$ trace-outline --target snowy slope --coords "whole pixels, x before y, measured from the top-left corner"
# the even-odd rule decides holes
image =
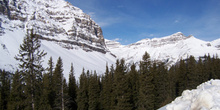
[[[73,45],[70,45],[75,49],[67,49],[60,46],[58,42],[55,42],[43,40],[41,42],[41,50],[45,50],[45,52],[47,52],[44,63],[43,62],[44,67],[48,67],[47,63],[49,59],[50,55],[51,57],[52,55],[54,64],[56,64],[56,62],[59,56],[62,58],[64,65],[64,74],[67,79],[68,77],[71,63],[73,63],[75,71],[77,78],[81,73],[83,68],[90,70],[96,70],[98,74],[100,74],[104,73],[105,69],[106,63],[113,64],[114,64],[115,60],[115,57],[114,57],[109,53],[104,54],[96,51],[88,52],[85,51],[81,48],[77,46]],[[0,37],[0,54],[1,52],[0,59],[0,67],[1,69],[5,69],[11,71],[15,71],[18,63],[14,58],[16,54],[18,54],[19,45],[23,42],[23,38],[25,34],[25,31],[21,29],[14,29],[13,31],[9,30],[5,30],[5,34],[1,36]]]
[[[50,56],[52,56],[55,65],[59,56],[63,59],[64,67],[64,75],[67,79],[69,73],[71,62],[75,68],[76,78],[81,74],[83,67],[86,70],[96,70],[98,74],[104,73],[106,64],[107,63],[110,65],[115,63],[115,57],[111,55],[105,45],[104,39],[101,28],[86,14],[80,9],[63,0],[5,0],[0,2],[0,66],[1,69],[5,69],[9,71],[15,71],[18,63],[14,58],[16,54],[18,54],[19,45],[23,42],[23,39],[26,33],[27,29],[34,29],[34,33],[35,32],[42,37],[41,41],[42,45],[41,50],[45,50],[47,53],[44,63],[43,62],[44,67],[47,67],[47,63]]]
[[[172,35],[160,38],[148,39],[144,39],[135,43],[128,45],[122,45],[118,42],[107,40],[106,41],[106,45],[112,53],[116,55],[119,58],[126,58],[124,59],[128,62],[127,63],[133,62],[137,62],[141,60],[143,55],[146,50],[150,55],[152,60],[157,60],[165,62],[169,65],[170,65],[174,64],[182,58],[183,59],[187,58],[190,54],[196,57],[203,56],[206,54],[215,55],[217,54],[219,57],[220,53],[220,40],[212,41],[214,42],[209,42],[203,41],[198,39],[193,36],[187,36],[189,37],[184,36],[181,32],[178,32]]]
[[[220,110],[220,80],[211,80],[209,81],[204,83],[198,86],[197,89],[191,90],[185,90],[182,94],[182,96],[178,97],[171,103],[160,109],[158,110]]]

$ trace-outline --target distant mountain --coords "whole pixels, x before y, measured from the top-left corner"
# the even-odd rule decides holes
[[[118,42],[116,41],[106,40],[106,45],[109,50],[120,59],[120,58],[124,58],[125,59],[127,63],[135,62],[139,62],[141,60],[144,53],[147,52],[150,54],[152,60],[162,61],[165,62],[169,66],[176,63],[178,61],[182,58],[182,59],[186,59],[188,56],[192,55],[198,58],[200,56],[209,55],[207,54],[214,55],[220,55],[220,39],[210,42],[203,41],[198,39],[193,36],[185,36],[182,32],[178,32],[172,35],[160,38],[146,39],[144,39],[135,43],[128,45],[122,45]]]
[[[42,50],[44,50],[48,53],[44,63],[45,66],[47,66],[47,61],[51,55],[52,56],[55,64],[58,57],[61,56],[63,60],[64,64],[64,71],[66,77],[69,72],[71,61],[74,65],[78,77],[81,74],[83,67],[87,70],[96,70],[99,72],[103,72],[107,61],[109,65],[114,63],[115,59],[110,53],[106,47],[103,36],[101,27],[92,20],[89,15],[86,14],[80,9],[63,0],[1,0],[0,4],[0,63],[0,68],[8,70],[14,71],[17,63],[14,58],[16,54],[18,54],[19,45],[21,44],[27,30],[34,29],[34,32],[39,35],[42,41]]]
[[[80,9],[63,0],[0,0],[0,68],[10,71],[15,71],[18,63],[14,58],[18,53],[19,45],[24,41],[22,41],[28,30],[33,29],[35,33],[39,35],[41,39],[42,45],[41,49],[46,51],[47,55],[43,64],[47,68],[47,62],[50,56],[54,57],[52,62],[56,63],[56,61],[59,56],[63,59],[64,65],[64,73],[65,77],[68,77],[71,62],[73,64],[75,69],[76,77],[79,77],[83,69],[92,71],[95,70],[100,74],[104,73],[106,64],[110,65],[115,63],[116,59],[124,58],[127,63],[138,62],[142,59],[142,55],[147,51],[153,60],[163,61],[170,65],[174,64],[182,58],[187,58],[187,56],[192,55],[196,57],[202,56],[209,53],[211,55],[220,55],[220,39],[211,42],[207,42],[197,39],[192,36],[185,36],[179,32],[169,36],[161,38],[145,39],[129,45],[122,45],[118,42],[115,41],[105,40],[103,36],[101,27],[91,19],[89,15],[86,14]]]

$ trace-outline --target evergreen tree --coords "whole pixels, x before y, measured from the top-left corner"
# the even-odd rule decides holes
[[[25,105],[24,99],[25,101],[26,97],[23,91],[24,91],[24,84],[22,84],[22,77],[21,73],[20,73],[17,71],[16,71],[13,77],[11,88],[10,96],[10,100],[8,105],[8,109],[11,110],[21,110],[25,109],[26,103]]]
[[[152,72],[150,72],[151,65],[150,56],[146,51],[145,54],[144,54],[141,62],[140,63],[140,84],[138,100],[138,110],[151,110],[155,109],[154,105],[155,101],[154,90],[155,87],[153,83],[153,76]]]
[[[63,91],[62,95],[63,93],[62,99],[63,97],[62,102],[62,109],[65,110],[63,109],[69,110],[70,109],[68,103],[69,105],[70,98],[69,94],[68,96],[69,88],[68,86],[65,78],[63,78]]]
[[[204,71],[202,58],[200,57],[197,64],[196,65],[196,71],[198,74],[198,79],[200,85],[202,83],[205,82],[205,77],[204,79],[205,76]]]
[[[102,79],[102,86],[103,84],[102,89],[102,94],[101,92],[102,96],[101,97],[102,101],[101,101],[103,109],[106,110],[110,110],[111,108],[112,101],[111,103],[112,95],[112,87],[113,79],[111,73],[110,73],[107,65],[106,64],[106,69],[104,77]]]
[[[23,44],[20,45],[19,54],[14,58],[20,62],[19,67],[22,72],[22,77],[23,75],[24,80],[23,80],[26,85],[25,86],[26,101],[27,105],[27,109],[31,109],[33,110],[37,107],[39,107],[40,106],[36,104],[40,101],[39,100],[40,96],[39,95],[41,91],[41,87],[40,89],[42,78],[42,71],[44,70],[41,64],[43,62],[42,58],[47,54],[43,51],[40,51],[40,41],[37,35],[33,33],[33,30],[31,30],[29,34],[29,31],[28,31],[26,36],[23,41]]]
[[[50,77],[48,73],[45,73],[43,76],[43,82],[42,89],[41,100],[40,105],[42,105],[38,108],[41,109],[52,110],[52,109],[49,102],[50,101],[49,97],[50,91],[50,79],[49,81]]]
[[[180,62],[177,73],[178,77],[178,81],[176,87],[177,85],[177,91],[176,91],[178,96],[180,96],[182,93],[187,87],[187,80],[188,82],[187,78],[186,69],[186,65],[185,61],[181,59]]]
[[[114,90],[115,102],[115,108],[113,109],[122,110],[131,110],[132,108],[132,106],[130,102],[131,93],[131,89],[128,86],[128,81],[126,77],[127,71],[127,66],[126,68],[124,59],[119,60],[121,61],[117,60],[116,65],[116,67],[114,77],[114,81],[115,89],[114,87],[115,92]]]
[[[130,70],[128,74],[128,86],[131,90],[131,97],[130,102],[132,105],[132,110],[133,110],[137,109],[138,99],[139,82],[139,75],[137,69],[136,71],[136,67],[134,63],[133,63],[130,68]]]
[[[167,77],[168,79],[167,69],[165,68],[165,64],[161,62],[154,62],[151,72],[153,72],[154,77],[155,93],[154,91],[155,95],[155,109],[157,109],[163,106],[167,103],[168,103],[170,99],[169,99],[168,95],[169,97],[168,93],[169,94],[167,89],[168,87],[168,81]]]
[[[47,73],[46,73],[48,77],[48,79],[47,79],[49,84],[48,87],[48,97],[49,103],[51,108],[54,108],[55,104],[55,99],[56,93],[54,87],[55,86],[54,81],[54,77],[53,79],[54,73],[54,65],[52,57],[50,57],[50,59],[48,61],[48,68],[46,69],[47,71]]]
[[[61,109],[63,110],[64,108],[63,92],[63,63],[61,57],[59,57],[57,61],[53,76],[53,83],[55,94],[55,104],[53,109]]]
[[[77,96],[77,90],[76,92],[77,88],[76,81],[74,74],[76,74],[74,72],[74,68],[72,62],[71,64],[71,68],[69,76],[69,82],[68,87],[69,85],[68,93],[69,97],[70,97],[69,102],[68,106],[69,104],[69,109],[72,110],[76,110],[77,108],[76,98]]]
[[[86,75],[84,68],[81,75],[80,74],[79,83],[79,88],[77,92],[77,102],[78,108],[76,109],[81,110],[88,110],[89,104],[88,105],[89,100],[88,93],[88,88],[89,84],[88,83],[89,79],[88,74]]]
[[[188,59],[187,66],[187,73],[186,71],[187,77],[187,81],[188,79],[187,84],[187,88],[190,89],[194,89],[195,88],[200,84],[198,80],[198,74],[196,70],[196,61],[194,57],[192,56],[191,55]]]
[[[10,89],[10,84],[11,86],[10,82],[11,84],[10,75],[10,74],[4,70],[2,71],[0,71],[0,110],[5,110],[7,109],[7,105],[9,101]]]
[[[94,74],[91,75],[89,80],[89,84],[88,93],[89,100],[88,105],[89,103],[89,108],[87,109],[92,110],[100,110],[100,100],[99,102],[100,96],[100,84],[99,86],[100,80],[98,76],[97,75],[95,71]]]

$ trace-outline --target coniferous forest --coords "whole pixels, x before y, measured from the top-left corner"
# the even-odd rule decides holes
[[[0,70],[0,110],[79,110],[155,110],[169,103],[183,92],[183,90],[196,88],[200,84],[211,79],[220,79],[220,59],[216,56],[205,55],[196,60],[193,56],[190,56],[186,59],[181,60],[168,69],[164,62],[152,61],[150,59],[150,55],[146,52],[139,64],[133,64],[129,66],[126,64],[124,59],[117,60],[115,66],[106,65],[106,72],[102,75],[97,75],[96,71],[91,71],[83,69],[79,79],[75,79],[74,65],[70,64],[71,69],[69,73],[68,83],[63,76],[63,65],[62,58],[58,58],[55,64],[52,57],[49,59],[47,68],[40,65],[44,61],[43,57],[47,54],[42,50],[40,50],[40,41],[36,34],[35,35],[31,29],[27,34],[20,47],[19,52],[14,58],[19,61],[19,69],[15,73],[11,73],[4,70]]]

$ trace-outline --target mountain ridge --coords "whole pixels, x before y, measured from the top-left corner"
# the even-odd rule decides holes
[[[128,45],[122,45],[118,42],[116,41],[106,40],[106,45],[112,53],[116,55],[120,60],[120,58],[124,58],[127,62],[128,63],[136,62],[136,63],[141,60],[142,56],[145,52],[145,51],[149,53],[151,57],[152,60],[157,60],[161,61],[166,62],[168,66],[170,66],[174,64],[180,60],[181,59],[185,59],[191,55],[192,55],[198,58],[198,57],[203,56],[206,54],[215,55],[220,55],[219,47],[220,43],[220,40],[218,39],[211,42],[208,42],[198,39],[191,35],[189,36],[185,36],[182,32],[178,32],[171,35],[159,38],[148,39],[144,39]]]
[[[0,68],[9,71],[15,71],[18,63],[14,58],[16,54],[18,54],[19,45],[20,45],[28,30],[33,29],[36,34],[40,37],[41,41],[41,49],[47,52],[43,65],[45,67],[47,67],[47,61],[51,55],[55,63],[59,56],[62,58],[64,63],[64,75],[67,79],[70,68],[70,64],[73,63],[75,68],[76,75],[77,79],[81,73],[83,68],[92,71],[96,70],[100,74],[104,72],[104,69],[107,61],[110,65],[115,62],[115,58],[108,50],[105,45],[104,39],[101,27],[86,14],[80,9],[63,0],[5,0],[0,2],[0,50],[1,54],[0,63]]]
[[[103,74],[105,70],[106,64],[110,65],[115,64],[116,59],[124,58],[128,64],[135,62],[137,65],[146,51],[150,54],[152,60],[163,61],[169,66],[174,64],[182,58],[184,59],[191,55],[198,57],[209,53],[211,55],[220,55],[220,39],[210,42],[200,40],[191,35],[187,36],[180,32],[175,33],[171,35],[160,38],[146,39],[127,45],[122,45],[118,42],[104,39],[101,27],[80,9],[63,0],[12,0],[5,0],[0,2],[0,54],[1,52],[0,65],[1,69],[11,70],[15,71],[18,63],[14,58],[18,52],[19,46],[22,42],[27,30],[34,29],[34,32],[41,38],[42,50],[44,50],[48,53],[43,64],[47,68],[47,61],[51,55],[55,62],[58,57],[62,57],[64,64],[64,76],[68,78],[68,72],[70,69],[70,64],[73,63],[75,68],[76,76],[77,78],[81,73],[83,68],[90,71],[96,70],[98,74]]]

